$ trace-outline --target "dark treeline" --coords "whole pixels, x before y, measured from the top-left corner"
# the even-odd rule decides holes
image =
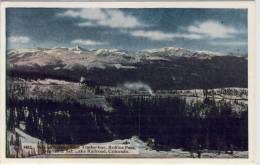
[[[11,77],[20,77],[26,79],[41,79],[50,78],[78,82],[83,75],[86,79],[86,83],[90,85],[93,84],[97,86],[116,86],[125,82],[131,82],[140,81],[149,85],[153,90],[162,89],[187,89],[206,88],[239,87],[247,87],[247,60],[243,58],[231,56],[227,56],[223,57],[212,57],[212,59],[205,59],[203,60],[195,58],[177,58],[171,61],[146,61],[132,65],[136,67],[135,69],[127,69],[123,68],[119,69],[114,67],[108,67],[104,69],[97,68],[87,69],[83,67],[77,67],[70,69],[64,69],[54,70],[55,66],[34,67],[13,68],[6,73]]]
[[[230,103],[223,101],[217,104],[214,100],[205,99],[203,102],[199,102],[187,104],[185,100],[175,97],[164,98],[156,97],[152,99],[148,99],[143,97],[129,99],[114,98],[110,101],[117,111],[113,115],[113,123],[116,127],[115,130],[116,134],[124,136],[130,136],[135,134],[145,141],[153,137],[157,143],[157,147],[162,149],[179,148],[183,148],[189,150],[195,150],[201,147],[205,149],[220,150],[236,149],[237,150],[247,150],[248,130],[247,110],[240,112],[233,111]]]
[[[44,79],[48,78],[53,79],[64,80],[72,82],[79,82],[80,78],[80,77],[75,76],[74,74],[69,74],[72,73],[68,70],[58,71],[60,72],[51,71],[48,67],[47,69],[43,68],[38,68],[37,70],[33,69],[28,69],[27,67],[24,71],[24,69],[17,69],[7,70],[7,76],[8,74],[10,78],[22,78],[26,80],[31,80]]]
[[[81,105],[70,101],[56,102],[48,100],[36,100],[28,99],[17,101],[19,100],[8,99],[8,129],[10,130],[14,127],[18,127],[19,122],[24,121],[26,127],[25,131],[32,136],[37,137],[51,144],[78,144],[101,141],[109,141],[120,138],[120,139],[129,138],[134,135],[139,136],[142,140],[146,141],[152,138],[155,140],[155,148],[162,150],[167,150],[171,148],[182,148],[188,150],[195,150],[199,148],[218,150],[247,150],[248,133],[247,110],[240,112],[236,112],[231,109],[231,104],[224,101],[216,103],[215,101],[207,99],[188,104],[184,99],[173,97],[164,98],[158,97],[133,97],[125,98],[115,97],[107,99],[114,109],[114,112],[105,112],[100,108]]]
[[[25,131],[32,136],[39,138],[45,141],[50,144],[80,144],[90,142],[97,141],[111,140],[111,136],[106,133],[107,131],[102,129],[104,128],[102,124],[106,122],[106,113],[101,109],[97,107],[87,107],[75,102],[67,101],[59,102],[55,102],[50,100],[42,99],[37,100],[31,99],[27,99],[20,101],[12,99],[8,99],[8,109],[9,113],[8,128],[10,130],[15,127],[18,127],[19,122],[23,121],[26,127]]]

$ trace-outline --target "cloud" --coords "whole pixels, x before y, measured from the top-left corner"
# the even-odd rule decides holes
[[[77,39],[76,39],[72,41],[71,40],[71,44],[75,44],[88,46],[103,45],[107,44],[107,42],[100,42],[92,40]]]
[[[215,38],[232,38],[236,35],[240,33],[236,28],[229,26],[224,25],[216,21],[212,20],[207,20],[209,21],[200,22],[200,23],[198,22],[193,25],[187,27],[186,30],[187,32],[195,34],[200,34],[206,36],[204,37]]]
[[[89,8],[89,9],[70,10],[66,10],[65,12],[57,14],[59,15],[57,16],[64,17],[81,18],[81,19],[94,20],[104,19],[106,18],[106,14],[101,10],[103,9],[93,9]]]
[[[247,42],[245,41],[213,41],[209,42],[210,45],[217,46],[228,46],[226,47],[231,46],[246,46],[247,44]]]
[[[219,23],[219,22],[213,20],[209,20],[207,21],[201,22],[197,22],[193,25],[187,26],[188,27],[183,27],[179,29],[179,32],[173,33],[168,33],[158,30],[138,30],[126,31],[131,35],[137,37],[141,37],[146,38],[151,40],[164,41],[178,39],[199,40],[217,39],[221,39],[234,38],[242,32],[233,27],[224,25]],[[235,43],[226,43],[231,45],[231,44],[235,45]]]
[[[94,9],[89,8],[89,9],[68,10],[64,12],[58,14],[57,16],[60,17],[81,18],[81,22],[78,25],[82,27],[85,26],[104,26],[112,28],[133,28],[140,27],[144,26],[137,18],[131,15],[125,13],[118,9]]]
[[[8,38],[8,41],[14,44],[25,44],[29,42],[30,42],[30,38],[25,36],[12,36]]]
[[[176,39],[180,39],[181,38],[194,40],[201,39],[202,37],[201,35],[195,34],[176,33],[166,33],[162,31],[156,30],[150,30],[146,31],[142,30],[137,30],[133,31],[130,31],[129,34],[135,37],[141,37],[146,38],[152,40],[160,41],[164,41]]]
[[[92,27],[96,26],[96,24],[91,22],[82,22],[78,23],[78,26],[83,27]]]
[[[152,29],[144,30],[144,27],[152,27],[148,25],[141,23],[137,18],[118,9],[88,8],[90,9],[70,9],[60,13],[56,16],[61,17],[67,17],[72,18],[79,19],[78,26],[81,27],[90,27],[101,26],[120,29],[120,32],[136,37],[145,38],[154,41],[167,41],[180,39],[193,40],[204,40],[206,41],[214,39],[228,39],[235,38],[243,32],[231,26],[225,25],[215,20],[208,20],[200,22],[195,22],[195,23],[185,27],[179,27],[176,32],[165,32],[158,29]],[[76,41],[83,45],[97,45],[101,43],[94,41],[88,42],[91,40],[82,40],[80,39]],[[229,46],[242,45],[245,43],[226,42]],[[210,44],[221,45],[221,42],[217,43],[211,42]]]

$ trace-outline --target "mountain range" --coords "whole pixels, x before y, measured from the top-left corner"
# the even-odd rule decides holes
[[[37,79],[50,78],[60,79],[70,81],[79,82],[83,76],[87,84],[94,85],[116,86],[119,84],[127,82],[133,82],[140,81],[148,84],[154,89],[182,89],[205,88],[238,87],[247,87],[247,56],[233,55],[227,55],[215,52],[205,51],[197,51],[181,48],[170,47],[157,49],[150,49],[134,52],[124,50],[112,49],[86,49],[79,46],[72,48],[46,48],[24,49],[12,49],[7,51],[8,62],[8,75],[12,76]]]

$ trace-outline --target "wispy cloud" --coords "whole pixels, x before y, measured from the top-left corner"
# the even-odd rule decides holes
[[[135,30],[133,31],[129,31],[128,33],[133,36],[136,37],[141,37],[146,38],[151,40],[162,41],[166,41],[176,39],[182,39],[180,38],[195,40],[200,39],[203,37],[197,34],[193,34],[177,33],[167,33],[162,31],[156,30],[147,30],[149,31],[141,30]]]
[[[76,46],[76,44],[81,45],[90,46],[101,45],[105,45],[109,43],[105,42],[101,42],[92,40],[82,39],[74,39],[76,40],[72,40],[71,43],[71,44],[75,44]]]
[[[247,45],[247,42],[245,41],[213,41],[209,42],[210,45],[219,46],[228,46],[226,47],[231,46],[243,46]]]
[[[9,42],[15,44],[25,44],[29,42],[30,42],[30,38],[26,36],[10,36],[8,39]]]
[[[127,14],[119,9],[94,9],[88,8],[90,9],[70,9],[58,14],[57,16],[62,17],[79,18],[80,23],[76,24],[81,27],[105,26],[106,27],[123,29],[120,31],[135,37],[140,37],[156,41],[167,41],[177,39],[197,40],[206,39],[221,39],[234,38],[242,32],[234,27],[223,24],[215,20],[208,20],[201,22],[195,22],[195,23],[185,27],[181,27],[175,32],[166,32],[156,29],[147,29],[148,25],[143,24],[142,22],[132,15]],[[122,30],[126,28],[128,30]],[[146,27],[145,29],[142,27]]]
[[[233,27],[224,25],[216,21],[212,20],[207,20],[209,21],[200,22],[196,22],[195,24],[185,27],[181,27],[178,32],[174,33],[169,33],[158,30],[129,30],[126,32],[132,36],[139,37],[141,37],[146,38],[150,40],[164,41],[178,39],[199,40],[204,39],[208,40],[209,39],[223,39],[234,38],[242,32]]]
[[[119,9],[73,9],[67,10],[57,15],[59,17],[67,17],[77,19],[78,23],[76,24],[80,27],[90,27],[101,26],[118,29],[120,32],[136,38],[144,38],[148,40],[155,41],[175,41],[181,39],[199,41],[197,40],[203,41],[208,45],[230,47],[244,46],[247,45],[247,42],[242,40],[237,41],[240,35],[244,33],[244,31],[240,30],[233,26],[227,25],[219,21],[211,19],[203,21],[198,21],[186,26],[179,26],[175,31],[171,31],[167,32],[160,29],[154,29],[153,26],[145,24],[140,20],[132,15],[126,13]],[[99,45],[104,45],[109,43],[105,42],[101,42],[92,40],[79,39],[71,41],[71,44],[76,44],[92,46]]]
[[[235,28],[230,26],[224,25],[216,21],[212,20],[208,20],[208,21],[201,22],[197,22],[193,25],[189,26],[183,29],[190,33],[204,35],[205,37],[214,38],[234,38],[237,34],[241,33]]]
[[[93,9],[89,8],[90,9],[65,10],[67,11],[58,14],[57,16],[60,17],[64,17],[79,18],[82,20],[81,21],[78,25],[82,27],[85,26],[104,26],[112,28],[133,28],[140,27],[144,26],[137,18],[131,15],[125,13],[118,9]]]
[[[96,24],[91,22],[82,22],[78,23],[78,26],[81,27],[92,27],[96,26]]]

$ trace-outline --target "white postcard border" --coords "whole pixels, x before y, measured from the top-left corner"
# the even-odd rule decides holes
[[[255,98],[255,88],[256,90],[255,77],[256,61],[255,48],[255,2],[251,1],[206,1],[202,2],[196,1],[187,1],[183,2],[1,2],[1,45],[0,49],[1,53],[0,62],[0,97],[1,95],[0,104],[0,143],[0,162],[19,162],[23,163],[30,162],[41,162],[45,163],[52,162],[66,162],[75,163],[79,162],[100,163],[104,162],[115,163],[129,162],[148,163],[146,162],[158,163],[162,162],[169,163],[183,163],[181,164],[190,163],[218,163],[225,164],[236,163],[237,165],[242,164],[253,164],[255,161],[255,117],[254,119],[256,99]],[[128,159],[114,158],[107,159],[103,158],[99,159],[95,158],[78,158],[74,159],[50,158],[45,159],[39,158],[30,158],[20,159],[5,158],[5,137],[6,131],[5,124],[5,104],[6,100],[5,96],[6,88],[5,79],[6,81],[6,58],[5,54],[6,50],[6,38],[5,9],[9,7],[26,8],[99,8],[227,8],[238,9],[243,8],[248,9],[248,89],[249,127],[249,159],[192,159],[186,158],[184,159],[180,158],[176,159],[172,158],[154,159],[126,158]]]

